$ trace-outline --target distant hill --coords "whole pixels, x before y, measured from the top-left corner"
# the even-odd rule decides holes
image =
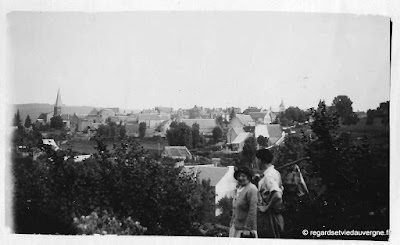
[[[16,113],[19,108],[21,119],[24,121],[27,115],[29,115],[33,122],[34,121],[39,117],[39,115],[42,113],[52,112],[54,108],[54,105],[50,104],[33,103],[31,104],[20,104],[12,105],[11,111],[12,115]],[[69,114],[86,115],[95,107],[92,106],[63,106],[62,109],[62,113]]]

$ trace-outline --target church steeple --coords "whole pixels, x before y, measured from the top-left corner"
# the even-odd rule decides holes
[[[58,89],[56,101],[54,107],[54,116],[58,116],[61,115],[61,106],[62,104],[61,99],[60,90]]]
[[[286,111],[285,110],[285,106],[283,100],[284,99],[281,99],[281,103],[279,107],[280,112]]]

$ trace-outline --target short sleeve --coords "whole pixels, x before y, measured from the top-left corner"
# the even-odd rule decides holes
[[[265,179],[266,183],[266,186],[269,192],[277,191],[278,192],[282,193],[282,191],[280,187],[279,186],[278,180],[275,180],[277,179],[271,176],[267,176],[266,181]]]

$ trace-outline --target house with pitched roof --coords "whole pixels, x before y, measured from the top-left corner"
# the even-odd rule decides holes
[[[279,124],[269,124],[265,126],[267,126],[269,137],[268,144],[271,145],[275,145],[279,144],[283,142],[285,136],[285,132],[284,132]]]
[[[159,114],[163,113],[167,114],[171,114],[173,112],[173,108],[169,107],[165,107],[159,106],[155,108],[156,112],[157,110]]]
[[[214,129],[217,125],[215,119],[181,119],[180,121],[191,127],[196,123],[199,125],[199,130],[201,134],[212,135],[213,128]]]
[[[230,126],[233,127],[238,127],[242,128],[246,126],[255,126],[256,123],[254,121],[250,115],[240,114],[236,114],[230,121]]]
[[[154,129],[160,125],[164,120],[159,116],[161,115],[155,114],[138,114],[138,122],[139,124],[143,122],[145,122],[148,129],[149,128]]]
[[[161,137],[166,137],[167,130],[171,129],[170,128],[170,126],[172,122],[172,120],[167,120],[163,121],[156,129],[156,133],[157,131]]]
[[[192,155],[186,146],[165,146],[164,150],[161,155],[162,157],[166,157],[179,160],[183,160],[188,159],[186,158],[192,159]]]
[[[243,128],[237,127],[232,127],[228,129],[227,136],[227,142],[225,143],[229,144],[233,142],[240,133],[244,133],[245,131],[244,132]]]
[[[231,144],[232,150],[232,151],[241,152],[243,149],[244,144],[245,140],[249,138],[252,134],[247,132],[243,132],[238,135]]]
[[[259,125],[255,126],[255,128],[254,135],[256,139],[260,136],[262,136],[266,138],[267,138],[271,137],[269,136],[268,127],[265,123],[264,125]]]

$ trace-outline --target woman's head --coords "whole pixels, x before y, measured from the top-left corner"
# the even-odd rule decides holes
[[[235,170],[234,177],[238,182],[239,185],[243,186],[247,184],[251,181],[253,175],[251,169],[245,166],[243,167],[241,167]]]

